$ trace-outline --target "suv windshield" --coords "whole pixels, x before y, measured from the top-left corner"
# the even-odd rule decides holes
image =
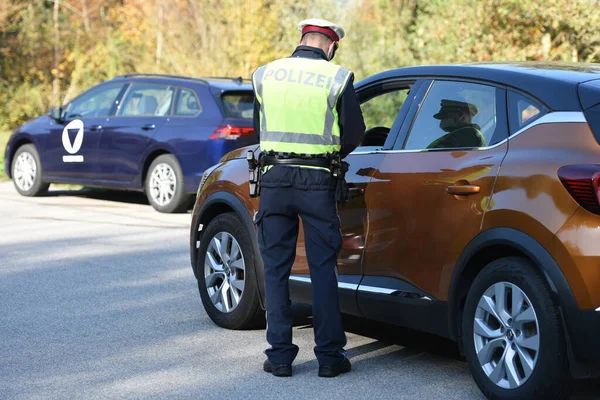
[[[245,119],[253,119],[253,106],[254,96],[252,91],[245,92],[225,93],[221,96],[224,112],[226,118]]]

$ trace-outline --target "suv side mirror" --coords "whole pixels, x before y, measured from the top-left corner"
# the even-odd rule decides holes
[[[49,116],[53,119],[58,122],[62,122],[62,108],[60,107],[54,107],[49,110]]]

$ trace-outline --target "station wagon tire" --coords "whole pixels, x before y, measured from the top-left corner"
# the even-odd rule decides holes
[[[508,257],[493,261],[480,272],[470,288],[465,305],[462,323],[462,344],[470,370],[479,388],[488,399],[567,399],[570,392],[571,383],[566,354],[565,339],[559,310],[552,300],[550,289],[546,281],[527,259],[516,257]]]
[[[153,208],[160,212],[167,213],[172,213],[185,212],[190,204],[191,196],[185,192],[183,173],[179,164],[174,156],[170,154],[164,154],[157,157],[150,165],[147,172],[144,188],[149,202]]]
[[[202,238],[198,252],[196,270],[198,278],[198,287],[202,303],[207,314],[215,324],[221,327],[235,330],[252,329],[264,327],[265,322],[264,313],[260,305],[256,274],[257,262],[257,256],[254,252],[251,237],[243,224],[234,213],[225,213],[214,218],[207,226]]]
[[[37,196],[46,192],[50,184],[42,181],[42,166],[38,152],[33,144],[25,144],[18,148],[12,160],[11,167],[11,174],[14,186],[21,195],[30,197]]]

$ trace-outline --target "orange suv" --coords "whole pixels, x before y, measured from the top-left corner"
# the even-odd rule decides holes
[[[339,210],[344,245],[338,259],[339,296],[342,312],[456,339],[482,392],[490,399],[561,398],[568,396],[571,379],[596,376],[600,362],[600,65],[519,63],[408,67],[380,73],[355,84],[367,126],[364,143],[345,159],[351,165],[346,177],[353,199]],[[205,310],[219,327],[244,329],[264,324],[263,272],[253,219],[259,200],[249,198],[247,150],[259,151],[255,146],[234,151],[204,173],[198,192],[191,229],[191,262]],[[301,233],[295,263],[289,281],[292,300],[311,303],[311,281]]]

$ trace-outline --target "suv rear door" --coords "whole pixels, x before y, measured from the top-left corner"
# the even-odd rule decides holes
[[[506,90],[494,86],[465,81],[440,79],[424,81],[419,97],[424,99],[414,103],[401,129],[392,151],[388,152],[373,177],[366,195],[369,229],[363,269],[364,277],[359,287],[358,299],[359,307],[366,316],[440,334],[447,328],[444,308],[421,309],[427,314],[439,310],[439,315],[429,315],[432,326],[423,326],[413,312],[402,312],[402,305],[434,305],[447,298],[447,284],[458,256],[473,237],[479,232],[486,209],[493,206],[490,201],[499,167],[507,151],[507,136]],[[387,302],[391,307],[382,307]]]

